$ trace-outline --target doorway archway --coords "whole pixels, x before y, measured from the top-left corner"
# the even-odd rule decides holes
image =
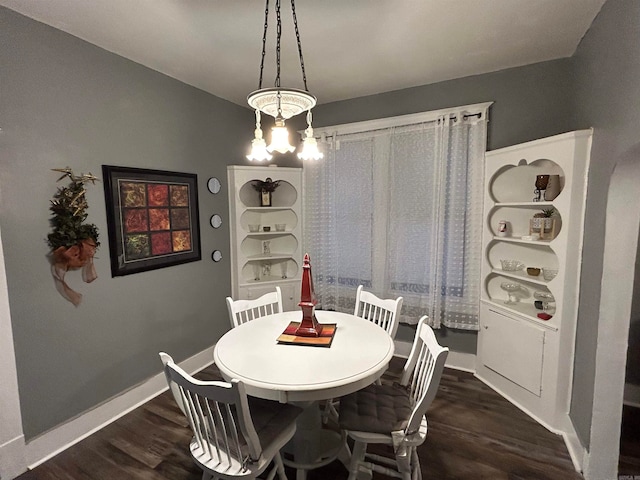
[[[638,250],[638,237],[640,229],[640,204],[637,193],[640,182],[640,143],[636,145],[622,156],[614,168],[609,187],[606,215],[605,240],[596,357],[596,367],[589,453],[584,466],[585,479],[617,478],[621,426],[628,338],[635,271],[635,257]]]

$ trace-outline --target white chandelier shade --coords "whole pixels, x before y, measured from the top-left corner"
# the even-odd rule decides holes
[[[289,133],[282,118],[276,118],[275,126],[272,129],[271,143],[267,148],[267,152],[271,153],[274,151],[281,153],[293,152],[296,148],[290,144],[289,137]]]
[[[255,111],[256,121],[256,128],[254,132],[254,138],[251,144],[251,150],[249,154],[246,158],[250,161],[256,161],[260,162],[265,161],[270,161],[272,158],[272,156],[267,149],[266,143],[263,137],[263,133],[261,128],[260,119],[261,118],[259,109]]]
[[[313,129],[311,125],[312,119],[312,114],[310,109],[307,113],[307,120],[308,126],[305,132],[305,137],[303,140],[302,152],[298,153],[298,157],[302,160],[318,160],[322,159],[324,155],[319,151],[316,138],[314,136]]]

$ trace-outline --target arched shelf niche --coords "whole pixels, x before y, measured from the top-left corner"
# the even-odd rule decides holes
[[[564,187],[565,177],[564,172],[560,165],[553,161],[548,159],[539,159],[529,162],[525,159],[521,159],[517,165],[506,165],[499,169],[492,178],[489,185],[489,193],[494,202],[499,203],[513,203],[532,202],[535,196],[534,192],[537,175],[559,175],[560,185],[560,192]]]
[[[254,179],[243,184],[239,191],[239,197],[244,206],[248,208],[254,207],[265,208],[275,208],[290,207],[294,205],[297,199],[298,193],[295,187],[290,183],[283,180],[273,179],[273,181],[279,181],[279,185],[272,194],[272,203],[271,207],[260,207],[260,192],[255,189],[253,185],[253,182],[258,180],[265,181],[260,179]]]

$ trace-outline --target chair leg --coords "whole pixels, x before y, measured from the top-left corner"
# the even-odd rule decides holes
[[[326,404],[322,416],[322,423],[326,425],[330,416],[337,424],[339,416],[337,411],[335,407],[334,401],[333,399],[329,399]]]
[[[358,473],[360,464],[364,461],[367,445],[365,442],[355,441],[354,444],[349,467],[349,475],[348,480],[357,480]]]
[[[287,480],[287,478],[285,472],[284,466],[280,452],[279,452],[274,456],[274,460],[276,465],[278,475],[280,479],[281,480]]]
[[[417,452],[417,448],[413,446],[412,459],[412,477],[416,480],[422,480],[421,468],[418,455]]]

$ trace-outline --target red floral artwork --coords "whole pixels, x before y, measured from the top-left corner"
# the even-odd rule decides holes
[[[148,230],[149,228],[147,210],[145,209],[125,209],[123,223],[124,221],[124,229],[126,233],[139,232],[143,232]]]
[[[111,266],[113,276],[119,276],[201,260],[198,205],[197,176],[193,174],[103,165],[110,242]]]
[[[167,254],[172,252],[171,232],[162,232],[160,233],[155,233],[151,234],[151,255],[162,255]]]
[[[150,206],[169,206],[169,185],[165,184],[147,184],[148,204]]]
[[[182,230],[180,231],[176,231],[172,232],[173,244],[173,252],[187,251],[191,249],[191,241],[190,232],[187,230]]]
[[[169,230],[171,225],[169,217],[169,209],[163,208],[149,208],[149,230],[154,231],[165,230]],[[173,225],[174,228],[188,228],[188,218],[187,220],[187,224],[183,226],[179,227]]]
[[[185,208],[171,208],[171,223],[174,229],[188,229],[190,220],[189,213],[189,209]]]
[[[189,196],[188,187],[185,185],[170,185],[171,197],[171,206],[178,207],[176,206],[181,206],[185,207],[189,205]]]
[[[137,182],[122,182],[120,186],[120,190],[122,201],[122,207],[142,207],[146,206],[146,199],[145,184]]]

